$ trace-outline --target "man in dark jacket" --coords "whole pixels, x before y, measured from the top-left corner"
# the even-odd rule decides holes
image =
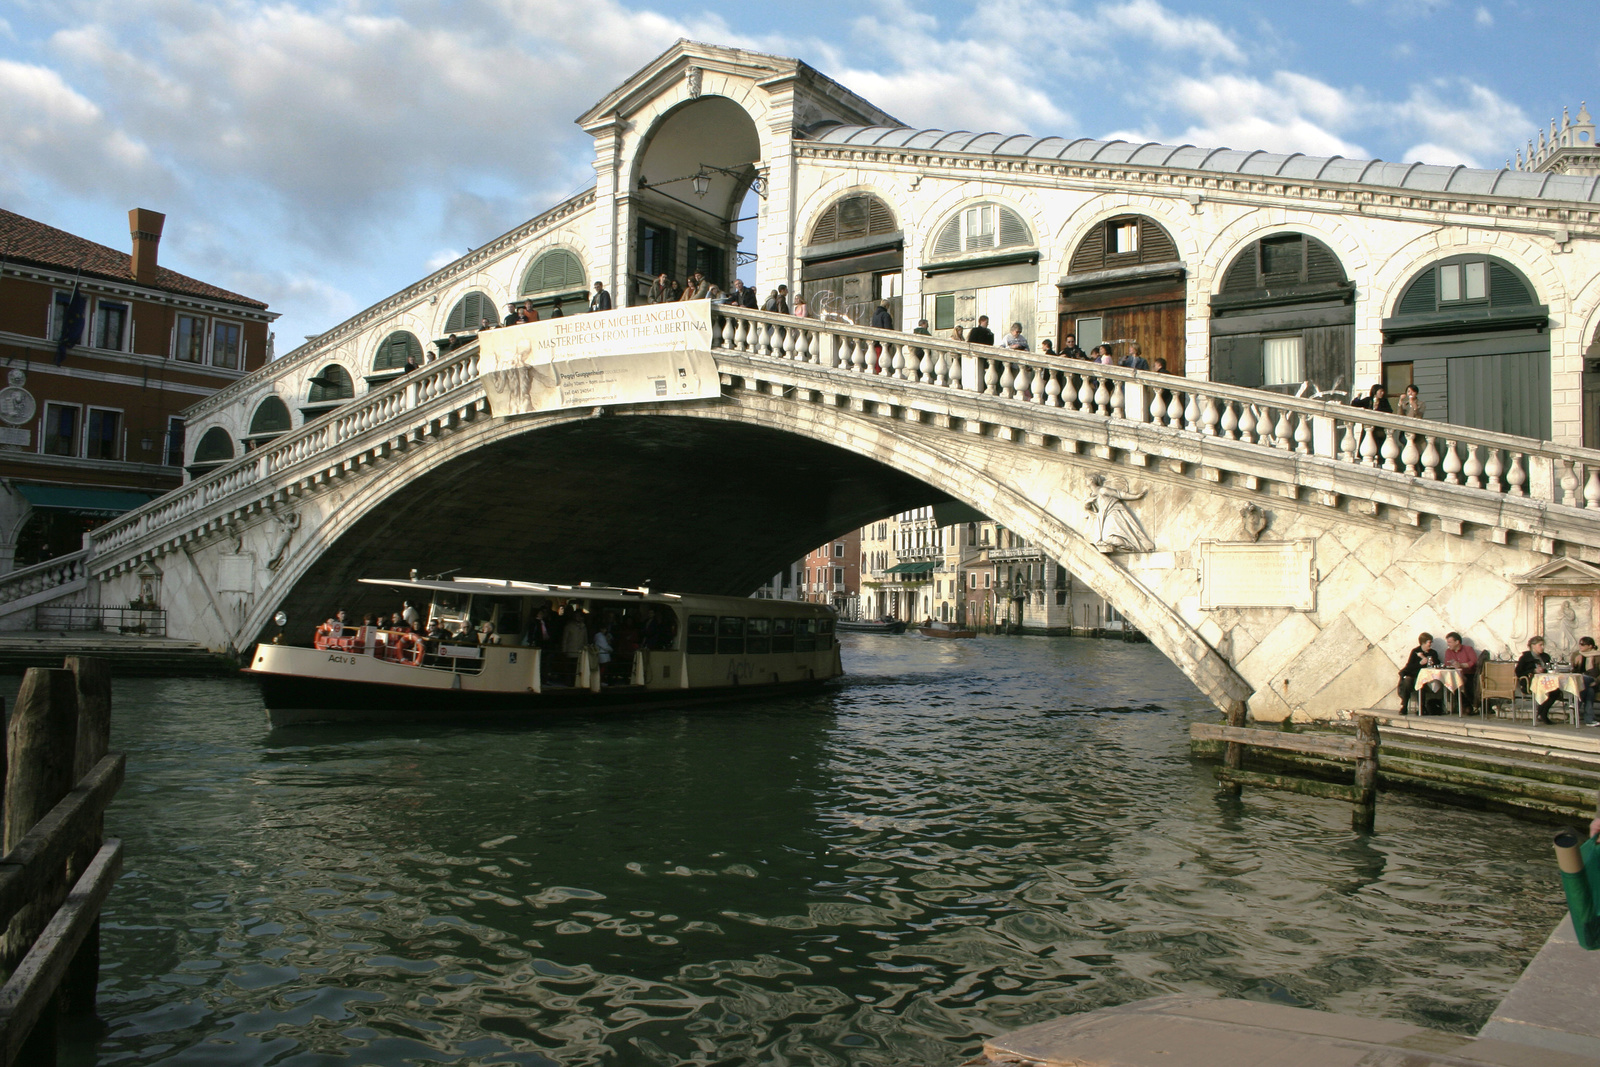
[[[597,280],[594,284],[594,294],[589,304],[589,311],[594,312],[611,310],[613,305],[610,294],[605,290],[603,282]]]
[[[1081,359],[1088,359],[1087,355],[1084,351],[1076,342],[1075,334],[1069,332],[1065,337],[1058,354],[1068,358]]]
[[[1526,693],[1532,694],[1531,679],[1536,674],[1549,673],[1552,663],[1551,657],[1545,652],[1545,642],[1542,636],[1537,635],[1529,639],[1527,651],[1523,652],[1515,666],[1515,676],[1521,689]],[[1549,724],[1548,712],[1561,690],[1554,690],[1537,703],[1536,714],[1536,722],[1540,724]]]
[[[891,330],[895,329],[892,316],[886,306],[886,302],[880,301],[874,311],[870,324],[872,328]]]
[[[967,341],[973,344],[994,345],[994,335],[989,326],[989,317],[985,315],[979,317],[977,324],[967,333]]]

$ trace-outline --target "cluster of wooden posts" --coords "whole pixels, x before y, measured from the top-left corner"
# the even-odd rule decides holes
[[[1223,790],[1237,796],[1244,784],[1348,801],[1352,804],[1352,828],[1366,833],[1374,829],[1379,743],[1378,723],[1374,716],[1359,715],[1357,737],[1298,734],[1279,730],[1244,727],[1245,715],[1242,704],[1229,712],[1227,725],[1199,723],[1191,724],[1191,740],[1225,742],[1223,761],[1217,772]],[[1273,749],[1326,759],[1355,761],[1353,785],[1302,777],[1245,770],[1242,764],[1246,747]]]
[[[61,1018],[94,1014],[99,973],[99,910],[121,870],[122,843],[104,839],[103,814],[124,780],[125,756],[109,753],[111,690],[110,664],[103,660],[72,656],[63,669],[28,669],[3,738],[0,766],[4,774],[4,856],[0,860],[0,966],[8,976],[0,992],[0,1065],[54,1065]]]

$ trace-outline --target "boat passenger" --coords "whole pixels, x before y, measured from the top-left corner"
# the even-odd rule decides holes
[[[575,687],[579,661],[585,645],[589,643],[588,627],[582,609],[574,602],[568,606],[567,614],[568,618],[562,631],[562,650],[569,662]]]
[[[611,625],[607,623],[601,626],[594,635],[593,639],[598,655],[599,669],[602,679],[602,686],[613,657],[613,647],[611,632]]]

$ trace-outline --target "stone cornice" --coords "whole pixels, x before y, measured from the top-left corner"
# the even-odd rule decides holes
[[[1538,224],[1593,227],[1593,236],[1600,236],[1600,205],[1577,202],[1455,193],[1438,193],[1376,186],[1141,166],[1068,162],[976,153],[939,153],[900,148],[826,144],[796,140],[794,147],[796,158],[824,163],[853,164],[867,163],[963,180],[982,179],[1103,191],[1112,186],[1150,195],[1225,200],[1259,204],[1264,197],[1304,204],[1317,211],[1340,209],[1374,217],[1411,212],[1447,213],[1465,217],[1456,224],[1479,218],[1503,231],[1497,220],[1525,221],[1528,233],[1541,233]]]
[[[594,202],[595,190],[590,188],[465,255],[408,287],[373,305],[185,411],[185,418],[192,424],[238,399],[267,380],[274,379],[290,368],[323,356],[332,348],[364,330],[377,320],[405,309],[445,284],[516,252],[524,242],[565,221]]]

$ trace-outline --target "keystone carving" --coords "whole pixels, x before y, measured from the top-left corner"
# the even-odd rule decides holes
[[[702,92],[703,70],[697,66],[688,66],[685,71],[687,90],[691,98],[699,98]]]
[[[1131,492],[1126,482],[1120,479],[1109,481],[1103,474],[1094,474],[1090,480],[1092,494],[1085,504],[1086,508],[1095,518],[1091,520],[1095,547],[1102,553],[1153,551],[1155,546],[1127,505],[1128,501],[1143,499],[1146,491]]]

